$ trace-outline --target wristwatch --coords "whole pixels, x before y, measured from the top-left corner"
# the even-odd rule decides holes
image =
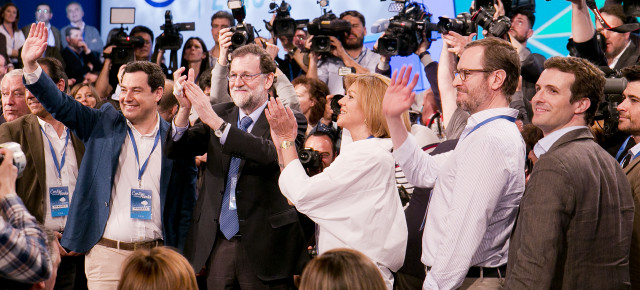
[[[289,141],[285,140],[286,141],[282,141],[280,145],[281,149],[285,150],[293,146],[295,146],[295,143],[293,141]]]
[[[230,123],[224,122],[223,122],[221,126],[218,129],[214,130],[214,134],[219,138],[221,138],[223,133],[225,129],[228,125]]]

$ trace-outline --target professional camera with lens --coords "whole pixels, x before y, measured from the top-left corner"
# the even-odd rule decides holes
[[[398,14],[389,20],[389,24],[384,36],[379,39],[377,52],[383,55],[391,56],[393,55],[408,56],[415,52],[419,46],[424,41],[431,41],[431,37],[432,31],[437,30],[437,25],[430,22],[431,13],[426,12],[424,5],[414,2],[406,2],[406,0],[395,0],[395,3],[391,3],[389,7],[389,12],[398,12]],[[423,31],[426,35],[426,39],[423,39]]]
[[[228,8],[231,9],[233,17],[239,24],[230,28],[230,31],[233,32],[231,39],[231,45],[229,49],[229,53],[230,52],[246,44],[253,43],[255,38],[254,33],[254,29],[252,25],[244,22],[246,15],[246,10],[244,5],[243,0],[228,0]]]
[[[169,68],[174,72],[177,68],[177,50],[181,49],[183,41],[183,37],[180,31],[195,31],[195,22],[183,23],[172,23],[172,15],[170,10],[166,10],[165,15],[165,24],[159,27],[164,31],[161,35],[156,38],[156,49],[167,50],[171,50],[170,57],[170,63]]]
[[[604,90],[604,97],[597,110],[594,117],[596,121],[600,120],[603,121],[602,130],[605,136],[614,136],[618,131],[617,127],[618,125],[619,112],[617,110],[617,106],[624,100],[623,93],[627,85],[627,80],[622,75],[620,71],[610,69],[609,67],[599,67],[605,73],[606,79]]]
[[[497,37],[503,37],[509,30],[511,26],[511,22],[509,18],[505,16],[501,16],[494,20],[493,18],[493,14],[491,13],[483,7],[480,7],[472,17],[472,19],[477,25],[482,27],[485,30],[491,35]]]
[[[463,12],[456,16],[456,18],[439,17],[439,21],[437,25],[437,29],[440,33],[445,34],[452,31],[464,36],[468,36],[473,33],[477,33],[477,25],[473,22],[472,17],[469,13]]]
[[[305,148],[300,150],[298,154],[299,159],[304,168],[313,171],[322,171],[323,167],[322,158],[320,152],[316,151],[311,148]]]
[[[342,42],[344,42],[344,38],[346,34],[350,33],[351,29],[351,23],[345,20],[340,19],[328,9],[328,1],[319,1],[320,4],[323,9],[323,15],[308,22],[307,29],[310,35],[313,35],[310,50],[319,53],[329,53],[331,50],[331,45],[330,36],[333,36],[337,38]]]
[[[286,2],[282,0],[281,4],[279,5],[274,2],[270,3],[270,13],[275,13],[276,15],[273,21],[273,25],[269,25],[265,20],[267,26],[267,30],[272,31],[276,37],[294,37],[297,27],[297,22],[290,15],[291,6]]]
[[[134,49],[144,46],[145,42],[143,38],[139,37],[131,37],[124,31],[128,28],[121,27],[114,37],[113,36],[111,45],[115,45],[109,57],[114,65],[126,64],[127,63],[135,60]]]
[[[341,106],[340,106],[339,102],[344,96],[345,95],[337,94],[335,95],[334,95],[330,103],[330,107],[332,111],[332,115],[331,117],[332,121],[336,122],[337,121],[337,117],[340,113]]]
[[[13,165],[17,167],[18,171],[18,177],[21,176],[26,166],[26,157],[21,148],[20,144],[15,142],[8,142],[0,144],[0,148],[4,148],[13,151]],[[0,154],[0,163],[4,162],[4,154]]]

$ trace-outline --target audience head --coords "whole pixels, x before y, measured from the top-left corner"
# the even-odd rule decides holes
[[[326,96],[330,94],[328,86],[323,82],[315,78],[309,78],[305,76],[300,76],[295,79],[292,82],[299,100],[301,112],[307,117],[309,124],[314,125],[323,117],[326,103]]]
[[[160,66],[154,63],[146,61],[137,61],[127,64],[120,82],[121,90],[119,101],[122,112],[127,119],[134,125],[156,118],[158,103],[162,97],[165,77]]]
[[[232,15],[228,11],[220,10],[213,14],[211,18],[211,33],[216,44],[218,44],[219,32],[221,29],[230,27],[235,25],[235,20]]]
[[[163,95],[158,105],[158,111],[161,117],[168,122],[172,122],[171,121],[177,112],[178,108],[178,102],[176,98],[173,94],[173,89],[174,81],[166,79],[165,82]]]
[[[132,289],[141,290],[193,290],[198,289],[195,276],[193,269],[189,263],[182,255],[167,247],[158,247],[151,249],[137,250],[128,257],[123,267],[121,279],[118,285],[118,290]]]
[[[208,51],[206,45],[202,39],[198,37],[190,37],[185,43],[182,51],[181,66],[186,67],[185,75],[191,64],[196,64],[199,68],[199,74],[201,74],[206,71],[209,66],[209,56]],[[196,79],[199,79],[199,75],[196,75]]]
[[[79,22],[82,21],[84,14],[81,4],[75,1],[73,1],[68,4],[67,3],[66,9],[67,17],[71,23]]]
[[[200,76],[198,79],[198,85],[200,88],[205,94],[205,95],[210,96],[211,84],[211,79],[212,77],[211,70],[208,69],[202,72],[201,72]]]
[[[336,153],[337,149],[333,137],[328,132],[320,131],[312,131],[307,137],[304,144],[304,148],[310,148],[314,150],[319,152],[322,160],[323,169],[324,168],[328,167],[333,161],[336,157]]]
[[[83,39],[82,32],[79,28],[75,27],[70,27],[65,30],[65,38],[67,42],[70,47],[77,51],[81,49],[81,45],[80,44],[84,41]]]
[[[603,95],[605,81],[604,74],[596,67],[585,59],[573,57],[554,57],[547,60],[544,64],[545,69],[536,84],[536,94],[531,101],[534,113],[532,123],[541,129],[545,136],[559,129],[571,126],[585,126],[591,123]]]
[[[622,72],[624,77],[627,79],[628,83],[623,93],[624,101],[618,105],[617,109],[619,112],[619,118],[618,129],[623,132],[631,135],[635,137],[640,137],[640,65],[637,65],[625,68]]]
[[[66,92],[68,89],[68,79],[63,66],[61,62],[57,59],[52,57],[44,57],[37,60],[38,64],[42,67],[43,71],[53,80],[61,91]]]
[[[4,77],[7,72],[8,64],[7,59],[8,59],[7,55],[0,53],[0,80]]]
[[[490,37],[471,42],[466,45],[457,65],[458,73],[454,79],[453,84],[456,88],[458,93],[456,102],[459,107],[472,114],[486,109],[497,99],[504,99],[508,105],[518,85],[520,72],[520,63],[518,55],[514,47],[506,41],[494,37]]]
[[[231,55],[229,75],[229,86],[231,98],[238,107],[246,112],[252,112],[265,102],[267,101],[269,90],[275,81],[276,64],[269,54],[262,48],[255,44],[247,44],[233,51]]]
[[[11,2],[6,2],[0,9],[0,19],[2,23],[7,23],[12,26],[14,33],[17,31],[18,27],[17,25],[19,21],[19,11],[16,5]]]
[[[71,95],[74,99],[82,104],[87,107],[92,108],[96,108],[99,97],[95,87],[89,84],[84,83],[80,83],[73,86],[71,90]]]
[[[22,81],[23,73],[21,69],[14,69],[5,75],[0,83],[1,95],[1,100],[4,118],[8,122],[12,121],[22,116],[30,113],[30,112],[25,99],[26,93],[26,89]]]
[[[535,16],[533,11],[529,9],[519,8],[513,11],[512,10],[511,22],[510,35],[522,44],[526,44],[526,42],[533,34],[533,28],[535,21]]]
[[[46,3],[41,3],[36,6],[35,16],[36,22],[43,22],[46,24],[48,24],[52,18],[53,15],[51,9],[50,5]]]
[[[302,290],[383,290],[387,289],[379,269],[375,266],[373,262],[363,254],[355,250],[338,248],[326,252],[309,262],[302,273],[301,281],[299,289]]]
[[[344,12],[340,14],[340,19],[345,20],[351,23],[351,29],[350,33],[346,36],[342,43],[345,49],[359,49],[363,47],[364,41],[364,37],[366,34],[365,20],[364,15],[357,11],[353,10],[349,10]]]
[[[607,58],[614,58],[622,52],[628,44],[630,36],[630,32],[624,33],[620,33],[604,29],[599,21],[595,21],[596,30],[604,36],[606,44],[605,54]],[[600,8],[600,11],[603,18],[610,26],[614,27],[622,25],[628,22],[627,17],[621,5],[619,4],[609,4]]]
[[[361,126],[365,126],[365,129],[369,135],[379,138],[389,138],[390,135],[387,123],[382,113],[382,105],[383,97],[391,80],[383,75],[369,73],[371,74],[352,74],[344,77],[345,96],[339,102],[341,107],[337,122],[340,127],[345,128],[352,132],[361,131]],[[408,131],[410,127],[408,112],[404,112],[402,116]]]
[[[141,37],[144,41],[144,45],[140,47],[136,47],[134,50],[134,53],[136,60],[142,60],[147,61],[150,59],[152,52],[152,47],[154,38],[154,34],[148,27],[139,25],[131,29],[130,35],[133,37]]]
[[[297,29],[295,33],[293,39],[293,44],[300,50],[301,50],[305,49],[305,45],[308,37],[308,32],[303,29]]]

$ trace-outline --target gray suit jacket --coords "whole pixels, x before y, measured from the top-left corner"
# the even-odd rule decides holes
[[[630,256],[629,262],[630,264],[630,272],[631,282],[634,289],[640,288],[640,157],[633,160],[628,166],[623,169],[631,185],[634,203],[636,210],[634,216],[633,232],[632,232]]]
[[[630,186],[620,166],[608,153],[592,140],[592,136],[588,129],[578,129],[567,133],[555,142],[548,151],[535,164],[520,205],[520,212],[511,241],[505,289],[628,289],[630,285],[629,268],[629,255],[634,209]]]

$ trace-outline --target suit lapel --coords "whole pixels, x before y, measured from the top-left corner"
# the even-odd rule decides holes
[[[593,136],[589,130],[590,129],[584,128],[580,128],[582,129],[578,129],[570,131],[566,133],[561,137],[552,145],[548,151],[549,152],[550,152],[561,146],[566,143],[571,142],[578,139],[593,139]]]
[[[225,110],[225,112],[226,116],[220,116],[229,123],[231,127],[235,127],[237,128],[238,119],[239,115],[239,108],[235,105]],[[222,154],[220,159],[222,163],[220,168],[223,168],[223,172],[226,174],[228,173],[231,156],[226,154]]]
[[[168,158],[167,158],[165,154],[161,154],[162,157],[161,162],[161,168],[160,189],[161,207],[161,211],[163,211],[165,203],[172,171],[174,161]],[[169,126],[167,122],[161,119],[160,124],[160,128],[158,134],[161,134],[161,147],[159,148],[162,152],[164,148],[166,143],[166,139]]]
[[[40,126],[36,116],[34,115],[30,115],[27,117],[27,121],[24,126],[25,137],[28,144],[30,153],[33,159],[34,164],[40,164],[44,165],[45,161],[44,152],[45,148],[43,144],[42,134],[40,130]],[[43,191],[47,191],[46,180],[46,173],[45,166],[35,166],[36,176],[38,182]]]
[[[261,137],[266,135],[265,134],[269,132],[269,125],[265,115],[263,111],[251,130],[251,134],[257,137]],[[242,169],[245,163],[245,159],[242,159],[239,166],[239,171],[237,172],[242,172]]]
[[[638,165],[640,162],[640,157],[636,158],[634,158],[624,169],[625,174],[628,175],[636,166],[640,166]]]

